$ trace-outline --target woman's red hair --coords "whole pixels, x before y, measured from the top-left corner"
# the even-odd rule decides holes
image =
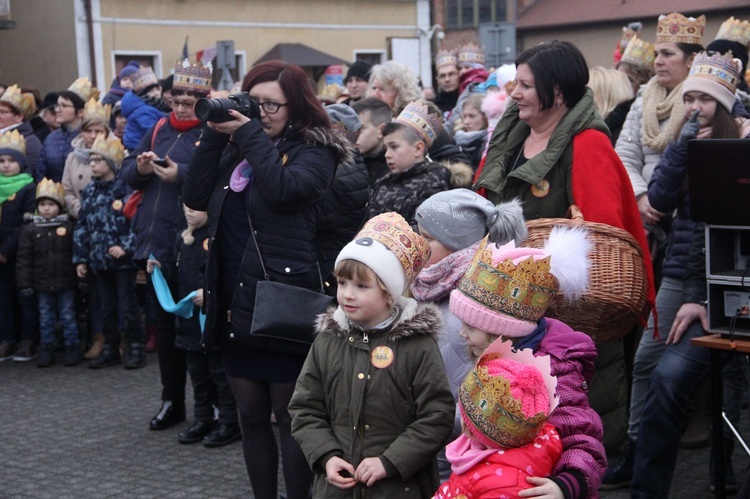
[[[289,124],[292,132],[296,134],[303,134],[311,128],[317,127],[330,128],[331,124],[327,114],[318,99],[304,71],[299,66],[290,64],[277,60],[273,60],[260,63],[253,67],[245,76],[242,83],[242,91],[249,92],[256,84],[274,81],[278,83],[287,100],[289,113]]]

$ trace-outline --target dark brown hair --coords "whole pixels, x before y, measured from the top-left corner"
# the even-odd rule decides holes
[[[554,40],[533,47],[520,54],[515,61],[516,68],[522,64],[527,64],[534,76],[536,91],[542,110],[550,109],[555,101],[555,87],[558,87],[569,109],[575,106],[585,94],[589,77],[589,71],[585,58],[579,49],[571,42]]]
[[[277,60],[261,62],[253,67],[245,76],[242,83],[242,91],[249,92],[256,84],[277,81],[287,100],[289,113],[288,129],[295,134],[303,134],[308,130],[315,127],[330,128],[331,124],[328,116],[318,99],[304,71],[299,66],[290,64]]]

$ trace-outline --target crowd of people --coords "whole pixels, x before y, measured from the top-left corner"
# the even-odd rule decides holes
[[[64,366],[142,368],[149,352],[157,352],[162,395],[149,429],[165,431],[186,420],[186,382],[191,380],[194,422],[177,434],[179,443],[220,447],[241,439],[249,479],[255,498],[277,498],[280,458],[287,497],[503,497],[596,498],[598,490],[630,486],[632,498],[668,497],[677,451],[696,389],[708,375],[708,353],[688,342],[706,329],[703,225],[691,219],[686,196],[688,141],[750,136],[750,99],[746,80],[750,23],[729,18],[709,44],[703,16],[660,15],[653,43],[645,40],[641,22],[625,26],[611,67],[589,67],[583,53],[570,42],[554,40],[525,50],[510,64],[487,70],[482,49],[472,43],[435,54],[437,93],[428,93],[408,67],[393,60],[374,65],[358,60],[349,67],[343,87],[318,93],[302,68],[282,61],[259,62],[237,84],[248,105],[202,121],[196,113],[196,101],[228,96],[211,88],[211,65],[181,61],[169,78],[159,81],[152,68],[132,62],[122,68],[103,99],[85,76],[42,99],[34,89],[0,85],[0,361],[31,362],[49,368],[62,353]],[[642,325],[635,315],[626,336],[603,338],[572,329],[550,306],[555,295],[572,301],[587,293],[596,252],[586,228],[554,228],[540,249],[529,244],[526,221],[565,218],[574,205],[588,222],[607,225],[629,234],[641,250],[645,292]],[[294,294],[278,294],[277,332],[256,333],[267,282],[323,293],[337,299],[309,328],[309,342],[290,342],[284,321],[295,314]],[[737,420],[745,388],[732,374],[725,406],[730,419]],[[726,485],[740,488],[731,463],[732,439],[726,438]],[[726,369],[740,369],[729,355]]]

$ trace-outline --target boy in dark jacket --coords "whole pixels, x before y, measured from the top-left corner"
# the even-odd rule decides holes
[[[382,213],[394,211],[404,217],[414,230],[418,227],[415,218],[417,207],[425,200],[434,194],[450,189],[451,173],[445,166],[425,160],[427,151],[441,130],[441,120],[438,115],[430,113],[426,103],[421,98],[407,105],[395,121],[385,125],[382,130],[386,148],[385,156],[390,172],[378,180],[371,195],[368,209],[369,219]]]
[[[16,130],[0,134],[0,319],[0,362],[14,357],[16,350],[16,334],[14,328],[14,322],[19,307],[16,292],[16,284],[15,267],[18,242],[25,214],[34,213],[35,185],[26,162],[24,137]],[[33,332],[33,324],[29,324],[35,313],[35,306],[27,300],[22,300],[21,309],[24,321],[24,330],[17,361],[30,361],[34,356],[34,340],[29,332]]]
[[[362,156],[367,169],[370,191],[374,188],[377,181],[389,172],[385,156],[385,147],[381,131],[383,127],[392,120],[392,114],[388,105],[379,98],[369,97],[353,103],[352,108],[358,115],[362,124],[356,143],[356,147]]]
[[[104,368],[120,362],[118,323],[122,324],[129,346],[128,357],[124,365],[127,370],[145,366],[144,335],[140,322],[135,290],[137,270],[133,262],[134,235],[130,230],[129,223],[123,212],[129,189],[117,175],[124,153],[123,146],[116,137],[105,138],[100,134],[92,147],[89,160],[92,168],[92,182],[81,192],[81,205],[78,222],[75,229],[73,263],[77,265],[76,270],[79,278],[85,278],[90,267],[93,272],[101,295],[105,345],[100,355],[90,363],[90,368]],[[118,322],[118,313],[122,320]]]
[[[32,297],[36,294],[39,309],[40,341],[37,359],[37,367],[50,367],[54,362],[55,332],[55,323],[59,320],[62,326],[65,345],[65,366],[75,366],[81,362],[81,356],[75,306],[76,271],[72,261],[72,249],[73,223],[63,211],[64,195],[62,184],[45,178],[38,185],[36,191],[37,214],[33,218],[33,222],[22,229],[17,256],[17,285],[22,297]]]
[[[367,497],[375,499],[407,496],[412,497],[431,497],[439,485],[436,455],[451,433],[455,407],[436,339],[442,326],[439,311],[433,305],[418,306],[414,299],[402,297],[409,283],[429,259],[430,245],[411,229],[404,219],[396,213],[387,213],[370,220],[338,256],[336,266],[338,307],[320,316],[316,329],[317,334],[298,379],[289,407],[292,418],[292,434],[299,443],[315,476],[313,496],[329,498]]]

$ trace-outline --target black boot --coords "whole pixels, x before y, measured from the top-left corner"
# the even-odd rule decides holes
[[[162,406],[159,412],[150,422],[149,429],[152,430],[161,430],[170,428],[179,423],[185,420],[185,408],[184,401],[179,403],[168,401],[163,401]]]
[[[99,369],[118,364],[120,360],[119,348],[115,345],[105,344],[102,351],[99,356],[91,361],[89,367],[93,369]]]
[[[135,369],[140,368],[145,366],[146,362],[146,358],[143,345],[139,343],[131,343],[129,349],[127,359],[124,364],[125,369]]]
[[[633,475],[634,462],[636,443],[637,442],[629,439],[624,443],[622,456],[620,460],[609,465],[599,488],[601,490],[613,490],[626,487],[629,485]]]
[[[732,456],[734,449],[735,442],[733,438],[724,438],[724,467],[725,487],[726,493],[737,493],[739,486],[733,469]],[[710,491],[715,492],[714,473],[714,451],[712,446],[710,455],[709,468],[709,475]]]

